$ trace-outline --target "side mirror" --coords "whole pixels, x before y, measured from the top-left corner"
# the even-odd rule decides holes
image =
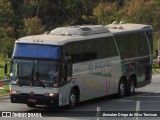
[[[4,68],[4,74],[6,75],[8,70],[8,66],[7,63],[5,63]]]

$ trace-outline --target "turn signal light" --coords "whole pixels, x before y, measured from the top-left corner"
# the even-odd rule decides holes
[[[20,94],[20,91],[18,91],[10,90],[10,94]]]

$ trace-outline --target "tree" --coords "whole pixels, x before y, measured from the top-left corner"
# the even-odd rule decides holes
[[[14,42],[15,38],[14,34],[15,35],[14,29],[15,31],[15,26],[13,25],[15,25],[14,21],[15,23],[14,19],[15,20],[14,16],[14,12],[12,4],[10,0],[0,0],[0,41],[1,39],[0,44],[0,54],[7,54],[11,55],[12,51],[11,51],[13,47],[12,46],[11,44]]]
[[[119,19],[117,8],[116,4],[114,3],[99,3],[95,8],[94,10],[93,8],[93,14],[97,17],[98,21],[98,24],[109,24],[114,21],[118,19]]]
[[[45,31],[45,25],[42,25],[41,19],[38,18],[38,17],[35,17],[31,18],[27,18],[26,20],[26,18],[23,20],[24,24],[23,28],[21,32],[23,36],[31,35],[35,35],[44,33]]]
[[[123,8],[123,13],[126,13],[123,15],[123,19],[127,20],[128,22],[135,23],[145,24],[149,24],[153,26],[154,34],[154,45],[153,49],[154,48],[153,52],[157,50],[158,46],[157,44],[158,42],[156,41],[160,39],[159,34],[160,36],[160,18],[159,20],[160,12],[160,1],[158,0],[147,0],[141,1],[143,0],[136,1],[138,0],[133,0],[129,2],[128,3],[124,9]]]
[[[8,36],[12,36],[13,38],[14,34],[14,22],[13,24],[14,20],[13,22],[14,18],[14,13],[11,2],[9,1],[11,0],[0,0],[0,38]]]

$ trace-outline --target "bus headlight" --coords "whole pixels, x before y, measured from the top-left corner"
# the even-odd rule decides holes
[[[44,93],[44,96],[51,96],[49,97],[57,96],[59,94],[57,93]]]
[[[50,93],[49,96],[55,96],[54,93]]]

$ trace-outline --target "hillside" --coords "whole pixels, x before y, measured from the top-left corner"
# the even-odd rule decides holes
[[[3,56],[8,53],[11,57],[14,42],[17,38],[22,37],[27,35],[40,34],[46,31],[51,30],[59,26],[75,25],[88,24],[101,24],[105,25],[110,23],[114,21],[120,21],[122,20],[128,22],[136,23],[149,24],[153,26],[155,35],[154,48],[154,52],[157,48],[157,41],[159,38],[160,18],[159,20],[160,12],[160,1],[158,0],[106,0],[90,0],[35,0],[0,0],[0,41],[1,39],[0,46],[0,55]]]

